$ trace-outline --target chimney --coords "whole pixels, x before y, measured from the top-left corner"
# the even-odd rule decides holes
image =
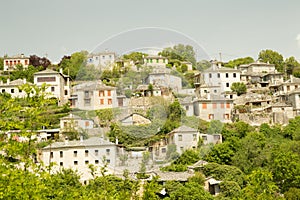
[[[219,62],[218,64],[218,68],[221,68],[221,63]]]
[[[62,75],[63,73],[63,69],[61,67],[59,71]]]
[[[24,58],[24,54],[22,52],[21,57],[22,58]]]
[[[84,142],[83,141],[83,136],[81,134],[80,139],[80,143]]]
[[[26,78],[23,78],[23,84],[26,84]]]
[[[115,144],[118,145],[118,138],[116,138]]]
[[[11,84],[10,83],[10,79],[8,77],[7,81],[7,85]]]
[[[293,82],[293,75],[290,75],[290,80],[292,84]]]

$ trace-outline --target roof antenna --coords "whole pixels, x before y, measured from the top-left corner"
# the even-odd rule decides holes
[[[222,62],[222,56],[220,51],[219,56],[220,62]]]

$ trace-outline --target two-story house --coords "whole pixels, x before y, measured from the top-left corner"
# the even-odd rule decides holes
[[[77,108],[83,110],[95,110],[107,108],[113,108],[118,107],[117,93],[115,87],[108,86],[104,84],[100,81],[89,81],[91,82],[86,82],[76,85],[72,88],[72,94],[70,99],[72,108]]]
[[[56,142],[49,145],[45,147],[41,150],[40,156],[40,160],[48,167],[51,163],[57,163],[51,169],[52,172],[56,172],[62,168],[69,168],[74,170],[78,170],[79,174],[81,174],[81,180],[84,181],[92,178],[90,172],[89,164],[92,164],[96,166],[102,166],[106,163],[108,164],[107,169],[112,174],[116,165],[117,145],[101,138],[97,137],[92,137],[86,140],[67,141],[64,142]]]
[[[116,58],[116,54],[115,52],[103,51],[105,52],[94,53],[90,54],[87,59],[87,64],[89,65],[93,65],[97,68],[104,69],[112,69],[113,66],[115,62]]]
[[[18,55],[9,57],[4,57],[3,63],[4,65],[2,66],[4,66],[3,70],[6,71],[11,71],[15,70],[17,65],[22,65],[24,70],[25,69],[28,67],[29,63],[29,57],[24,56],[24,54],[20,54],[22,55]]]
[[[145,56],[144,59],[144,65],[146,66],[161,67],[166,67],[166,66],[168,63],[168,59],[166,57],[154,55],[148,55],[150,56]]]
[[[41,86],[46,83],[47,88],[45,92],[48,94],[47,98],[57,98],[59,106],[60,105],[67,103],[70,95],[70,77],[66,75],[63,74],[62,70],[61,68],[59,72],[50,69],[46,69],[46,70],[38,72],[34,74],[34,82],[37,86]]]

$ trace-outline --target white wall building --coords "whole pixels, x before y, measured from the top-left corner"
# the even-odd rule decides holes
[[[205,84],[210,87],[213,86],[217,86],[220,88],[218,89],[214,88],[214,90],[218,90],[217,91],[213,93],[220,94],[226,92],[230,92],[232,84],[236,82],[240,82],[240,70],[231,68],[222,67],[220,63],[214,62],[213,62],[211,67],[201,73],[202,78]]]
[[[116,89],[115,87],[107,86],[100,81],[90,81],[92,82],[87,82],[79,84],[73,87],[72,91],[71,104],[72,107],[84,110],[95,110],[107,108],[113,108],[118,107],[118,102],[117,98]]]
[[[4,57],[4,61],[3,62],[4,66],[3,70],[6,71],[11,71],[15,70],[17,65],[22,65],[25,70],[28,67],[29,63],[29,57],[25,57],[24,54],[20,54],[22,55],[18,55],[10,57]]]
[[[161,67],[166,67],[166,66],[168,63],[168,59],[166,57],[153,55],[149,55],[149,56],[144,57],[144,65],[146,66]]]
[[[0,92],[2,93],[6,93],[10,94],[12,98],[22,98],[26,96],[26,93],[19,88],[21,86],[24,84],[26,84],[26,79],[19,79],[12,81],[11,82],[8,78],[6,83],[0,82]],[[30,82],[29,84],[31,84]]]
[[[115,62],[116,58],[116,53],[114,52],[104,51],[106,52],[93,53],[88,56],[87,60],[87,64],[93,65],[98,68],[103,69],[112,69],[113,66]]]
[[[78,170],[79,174],[81,174],[81,180],[87,180],[92,178],[90,173],[89,164],[92,164],[99,167],[104,165],[103,161],[109,164],[107,168],[109,172],[113,173],[116,163],[117,145],[101,138],[96,137],[92,137],[86,140],[58,142],[49,145],[41,150],[40,160],[48,167],[51,163],[57,163],[52,167],[51,171],[56,172],[62,168],[70,168],[74,170]]]
[[[48,97],[51,98],[53,97],[58,99],[60,105],[67,103],[70,95],[70,80],[69,76],[63,74],[61,68],[60,72],[55,71],[50,69],[46,69],[46,70],[38,72],[34,74],[34,82],[37,86],[41,86],[44,84],[48,85],[47,86],[46,93],[49,93]]]

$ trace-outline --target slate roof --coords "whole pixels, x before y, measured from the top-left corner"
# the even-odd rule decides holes
[[[182,126],[181,126],[173,130],[172,132],[197,132],[199,131],[193,128],[189,127],[188,127],[184,125]]]
[[[194,175],[193,173],[183,172],[167,172],[158,171],[154,172],[154,173],[159,176],[159,181],[170,181],[174,180],[179,181],[187,181],[188,179],[189,178],[193,176]]]
[[[53,149],[58,148],[56,149],[63,148],[82,147],[100,146],[111,146],[116,145],[113,143],[108,141],[103,139],[103,138],[96,137],[92,137],[90,138],[82,141],[78,140],[71,141],[65,142],[56,142],[52,144],[51,143],[51,148]],[[42,149],[50,149],[50,145],[49,145],[46,147]]]

